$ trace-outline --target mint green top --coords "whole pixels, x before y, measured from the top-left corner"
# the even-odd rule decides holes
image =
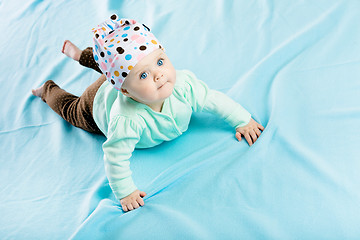
[[[96,94],[93,106],[93,113],[95,121],[100,130],[104,133],[107,139],[103,145],[105,170],[111,187],[116,197],[120,199],[125,197],[137,189],[131,177],[130,164],[129,160],[135,148],[149,148],[157,145],[165,141],[169,141],[175,139],[188,129],[189,124],[192,112],[201,112],[201,111],[213,113],[222,118],[234,128],[245,126],[250,121],[251,115],[240,105],[221,92],[209,89],[205,83],[197,79],[195,75],[191,72],[186,70],[176,71],[176,83],[174,87],[173,94],[165,100],[161,112],[156,112],[146,105],[124,96],[122,93],[114,89],[108,81],[104,82]]]

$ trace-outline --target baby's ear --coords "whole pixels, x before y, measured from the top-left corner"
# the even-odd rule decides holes
[[[124,96],[128,96],[129,94],[129,93],[126,89],[122,88],[121,87],[121,92]]]

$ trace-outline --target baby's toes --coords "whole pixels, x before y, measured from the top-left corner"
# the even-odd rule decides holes
[[[41,86],[41,87],[36,89],[32,89],[32,93],[34,96],[41,97],[43,92],[43,86]]]

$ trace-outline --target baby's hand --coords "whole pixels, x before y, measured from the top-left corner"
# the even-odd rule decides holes
[[[136,190],[134,192],[127,196],[121,199],[120,201],[123,211],[127,212],[140,207],[140,206],[144,206],[144,201],[142,198],[146,196],[146,193],[142,191]]]
[[[264,129],[264,127],[251,118],[249,123],[246,125],[242,127],[237,128],[236,131],[236,135],[235,135],[238,140],[241,141],[241,137],[244,136],[244,137],[250,146],[254,143],[261,134],[260,130],[263,131]]]

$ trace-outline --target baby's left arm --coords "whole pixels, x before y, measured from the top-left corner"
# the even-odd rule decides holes
[[[184,79],[186,92],[185,96],[191,105],[194,112],[198,112],[202,111],[212,113],[223,119],[236,130],[236,137],[240,142],[242,135],[251,146],[261,134],[264,129],[262,125],[253,120],[250,113],[238,103],[225,94],[215,90],[209,89],[206,83],[196,78],[196,77],[192,72],[186,71],[181,72],[186,76]]]
[[[248,124],[242,127],[240,127],[236,128],[236,133],[235,135],[239,142],[240,142],[243,135],[244,137],[250,146],[260,137],[261,133],[264,129],[264,127],[251,118]]]

